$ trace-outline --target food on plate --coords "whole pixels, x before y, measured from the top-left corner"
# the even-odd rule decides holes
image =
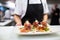
[[[27,21],[24,23],[24,27],[20,29],[20,32],[29,32],[33,31],[36,32],[34,31],[39,32],[45,32],[49,31],[49,30],[48,26],[46,22],[41,22],[41,24],[39,24],[38,20],[35,20],[35,23],[34,21],[32,25],[29,21]]]
[[[40,32],[45,32],[49,30],[49,28],[42,25],[40,25],[37,27],[37,31]]]
[[[40,25],[36,28],[37,30],[38,31],[44,30],[44,27],[41,25]]]
[[[38,20],[35,20],[35,22],[33,22],[33,25],[36,29],[39,24]]]
[[[31,23],[28,21],[27,20],[24,24],[24,28],[23,28],[19,31],[24,32],[29,32],[31,29]]]
[[[21,31],[19,32],[28,32],[31,31],[25,28],[23,28],[19,30]]]
[[[47,27],[47,23],[45,22],[41,22],[41,26],[42,25],[45,27]]]
[[[31,30],[31,23],[28,21],[27,20],[24,24],[24,28]]]

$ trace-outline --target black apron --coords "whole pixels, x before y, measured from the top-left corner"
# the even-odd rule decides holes
[[[40,23],[42,21],[43,15],[43,7],[42,3],[40,4],[29,4],[29,0],[28,1],[27,10],[25,15],[22,19],[22,24],[24,24],[27,19],[31,24],[36,20],[38,20]]]

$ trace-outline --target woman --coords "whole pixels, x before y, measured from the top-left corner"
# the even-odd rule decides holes
[[[36,19],[41,22],[42,21],[46,22],[48,18],[48,13],[49,13],[47,4],[46,0],[16,0],[16,6],[14,14],[13,12],[14,18],[14,19],[16,23],[17,26],[22,26],[20,25],[24,24],[24,23],[27,19],[30,23],[34,23],[32,22],[36,20],[34,19]]]

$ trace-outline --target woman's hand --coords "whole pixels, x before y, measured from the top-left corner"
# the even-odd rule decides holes
[[[44,14],[42,22],[47,22],[48,18],[48,14]]]
[[[22,26],[22,22],[20,16],[16,15],[14,15],[14,19],[16,23],[16,26]]]
[[[22,26],[22,24],[21,23],[17,23],[16,26]]]

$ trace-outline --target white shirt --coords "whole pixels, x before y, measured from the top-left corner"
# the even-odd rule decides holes
[[[15,9],[15,3],[11,2],[12,1],[7,1],[5,5],[7,7],[11,9]]]
[[[16,0],[16,6],[15,10],[13,14],[16,14],[21,16],[21,18],[23,18],[26,12],[27,6],[28,1],[27,3],[28,0]],[[46,0],[43,0],[39,1],[41,0],[29,0],[29,4],[41,4],[41,2],[42,1],[44,11],[44,13],[49,13],[49,12]]]
[[[5,5],[4,6],[9,8],[10,9],[5,11],[5,16],[3,17],[7,18],[10,18],[12,13],[14,12],[15,7],[15,3],[11,1],[7,1]]]
[[[39,0],[29,0],[29,4],[41,4],[41,1]]]

